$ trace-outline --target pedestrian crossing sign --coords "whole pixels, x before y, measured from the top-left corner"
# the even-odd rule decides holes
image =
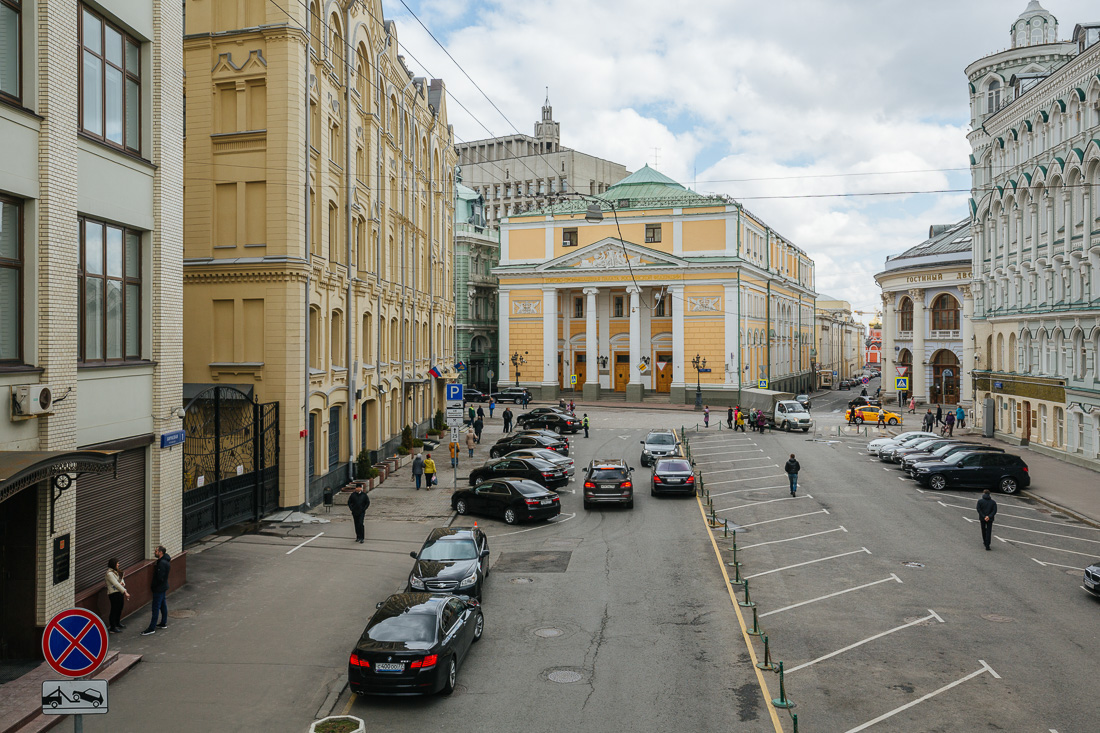
[[[896,377],[895,380],[896,384],[895,386],[896,390],[909,390],[909,377]]]
[[[759,379],[758,382],[758,388],[761,389],[768,389],[768,380],[766,379]]]
[[[573,374],[570,378],[570,383],[575,386],[577,383],[577,375]]]

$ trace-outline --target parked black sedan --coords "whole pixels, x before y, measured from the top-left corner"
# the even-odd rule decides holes
[[[911,472],[916,464],[924,462],[939,461],[961,451],[974,452],[982,451],[999,452],[1004,452],[1003,449],[979,443],[953,442],[944,445],[930,452],[922,451],[904,454],[900,461],[902,470]]]
[[[560,498],[557,494],[532,481],[520,479],[494,479],[471,488],[457,490],[452,496],[452,508],[460,515],[472,513],[502,518],[510,525],[523,520],[540,519],[550,519],[560,514],[561,509]]]
[[[349,685],[355,694],[378,694],[411,695],[441,693],[449,695],[454,690],[459,666],[464,660],[472,644],[481,638],[484,628],[484,620],[480,604],[474,600],[447,594],[401,593],[392,595],[378,605],[349,658]]]
[[[465,386],[463,392],[463,400],[466,402],[475,402],[484,403],[489,402],[491,396],[473,387]]]
[[[540,448],[552,450],[567,457],[569,453],[568,442],[558,436],[550,437],[539,434],[521,434],[513,433],[502,438],[491,448],[489,454],[491,458],[497,458],[514,450],[521,449]]]
[[[577,433],[582,427],[581,420],[571,416],[554,413],[544,413],[544,414],[528,416],[520,424],[526,428],[551,430],[556,433]]]
[[[670,493],[688,494],[694,496],[696,492],[696,483],[693,471],[689,459],[677,457],[678,458],[662,458],[657,460],[654,467],[651,488],[651,495]]]
[[[916,464],[914,479],[934,490],[959,487],[984,489],[995,488],[1006,494],[1013,494],[1031,484],[1027,464],[1019,457],[1008,453],[980,452],[959,452],[942,461]]]
[[[469,477],[470,485],[476,485],[495,478],[514,478],[531,480],[547,488],[551,489],[567,485],[569,481],[565,469],[541,458],[516,458],[510,456],[489,460],[482,466],[471,471]]]
[[[506,389],[490,393],[492,398],[496,403],[508,402],[519,404],[523,402],[525,396],[529,401],[531,397],[530,391],[526,388],[508,387]]]
[[[1094,596],[1100,598],[1100,560],[1089,565],[1085,570],[1083,580],[1083,588],[1088,592]]]
[[[516,425],[522,425],[528,420],[534,417],[546,414],[552,414],[569,415],[567,410],[555,405],[535,408],[516,417]]]
[[[406,591],[460,593],[481,599],[484,579],[489,573],[489,549],[486,535],[477,527],[442,527],[433,529],[419,552],[409,552],[416,561],[410,574]]]

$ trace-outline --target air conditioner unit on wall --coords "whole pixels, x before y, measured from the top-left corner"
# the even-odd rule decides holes
[[[12,419],[48,414],[52,414],[53,399],[52,390],[49,385],[36,384],[38,385],[20,385],[11,387],[12,395]]]

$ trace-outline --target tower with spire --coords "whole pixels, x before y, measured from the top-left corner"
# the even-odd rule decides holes
[[[557,152],[560,147],[560,128],[559,123],[553,120],[553,114],[547,87],[546,96],[542,110],[541,120],[535,123],[535,137],[538,141],[540,153],[545,153]]]

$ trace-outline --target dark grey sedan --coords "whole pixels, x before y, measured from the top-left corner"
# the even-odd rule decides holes
[[[651,488],[651,495],[655,496],[659,494],[677,494],[696,495],[696,484],[694,474],[689,460],[677,457],[678,458],[662,458],[657,460],[654,466]]]

